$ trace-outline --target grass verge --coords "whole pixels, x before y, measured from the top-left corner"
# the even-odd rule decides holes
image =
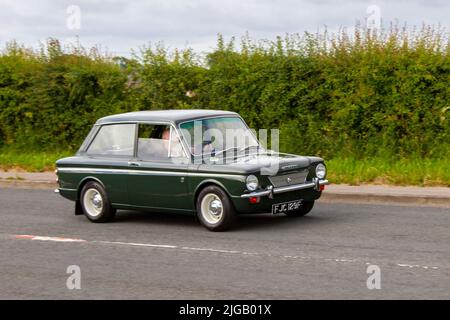
[[[367,184],[409,185],[422,186],[445,186],[450,187],[450,159],[423,159],[417,158],[411,159],[407,158],[394,160],[394,159],[375,158],[365,159],[341,158],[326,160],[328,171],[328,179],[333,183],[343,183],[352,185]],[[14,150],[4,149],[0,149],[0,170],[13,170],[36,171],[38,172],[54,170],[55,161],[60,158],[72,155],[74,152],[61,151],[51,152],[41,152],[33,151],[25,152]]]
[[[352,185],[357,185],[365,183],[376,184],[403,185],[426,186],[450,186],[450,159],[422,159],[418,158],[390,159],[377,158],[363,159],[354,159],[350,158],[340,159],[337,158],[326,161],[328,170],[328,179],[334,183],[344,183]]]
[[[69,156],[74,154],[74,152],[60,151],[51,152],[47,151],[37,152],[39,151],[23,151],[4,149],[0,149],[0,170],[17,170],[22,171],[38,172],[49,171],[54,170],[55,166],[55,161],[60,158]]]

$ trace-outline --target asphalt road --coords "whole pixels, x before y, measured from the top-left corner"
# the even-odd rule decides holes
[[[318,202],[310,216],[294,219],[281,216],[261,215],[239,217],[236,229],[222,233],[212,233],[200,226],[193,216],[118,211],[116,221],[106,224],[92,224],[85,217],[73,215],[73,204],[48,190],[0,189],[0,299],[123,299],[379,299],[404,299],[425,298],[450,299],[450,213],[448,208],[438,208]],[[79,266],[81,273],[81,290],[69,290],[65,284],[69,276],[66,271],[69,265]],[[366,282],[369,275],[367,269],[371,264],[380,267],[381,289],[368,290]]]

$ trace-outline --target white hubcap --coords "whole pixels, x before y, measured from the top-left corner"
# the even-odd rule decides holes
[[[209,223],[214,224],[218,222],[219,222],[222,217],[223,211],[223,207],[222,202],[216,194],[210,193],[204,196],[201,202],[201,213],[205,220]]]
[[[96,217],[100,215],[102,211],[103,207],[103,200],[101,195],[98,191],[98,190],[92,188],[87,190],[84,195],[83,200],[84,207],[88,214],[93,217]]]

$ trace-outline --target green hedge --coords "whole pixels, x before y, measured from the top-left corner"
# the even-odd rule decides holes
[[[68,51],[60,48],[58,41],[52,39],[41,51],[33,51],[13,43],[7,45],[0,56],[0,147],[22,150],[75,150],[97,118],[110,114],[136,110],[194,108],[225,109],[239,112],[253,128],[279,128],[281,132],[281,149],[288,152],[319,155],[329,158],[350,156],[354,158],[390,157],[444,158],[449,156],[450,128],[450,49],[447,33],[426,28],[414,33],[395,29],[376,34],[357,28],[355,34],[287,36],[276,40],[255,42],[244,37],[238,44],[233,40],[227,43],[219,36],[216,49],[203,56],[190,50],[169,52],[160,46],[145,49],[131,59],[108,57],[76,47]]]

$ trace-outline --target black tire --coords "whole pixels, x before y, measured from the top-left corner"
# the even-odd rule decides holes
[[[211,231],[223,231],[228,229],[232,226],[234,222],[236,217],[236,213],[234,207],[225,191],[219,187],[213,185],[205,188],[200,192],[197,198],[196,205],[197,212],[197,216],[202,225]],[[211,208],[212,202],[217,201],[215,200],[220,200],[222,209],[220,216],[216,216],[210,212],[215,210],[208,210],[207,212],[203,212],[202,208],[202,204],[207,207]],[[212,208],[214,209],[218,208],[213,206]],[[211,221],[215,219],[218,221]],[[210,204],[208,207],[208,203]]]
[[[289,212],[285,212],[285,214],[289,217],[299,217],[307,215],[312,209],[314,205],[315,201],[303,201],[299,209],[298,210]]]
[[[111,221],[115,217],[116,209],[112,207],[107,194],[105,190],[102,185],[97,182],[93,181],[89,181],[83,186],[80,197],[80,202],[81,208],[84,214],[91,222],[98,223],[102,223]],[[91,193],[95,195],[99,194],[101,198],[101,207],[99,208],[95,206],[92,199],[92,203],[86,203],[90,197]],[[93,212],[93,210],[98,210],[98,212]],[[89,192],[89,195],[85,194]]]

